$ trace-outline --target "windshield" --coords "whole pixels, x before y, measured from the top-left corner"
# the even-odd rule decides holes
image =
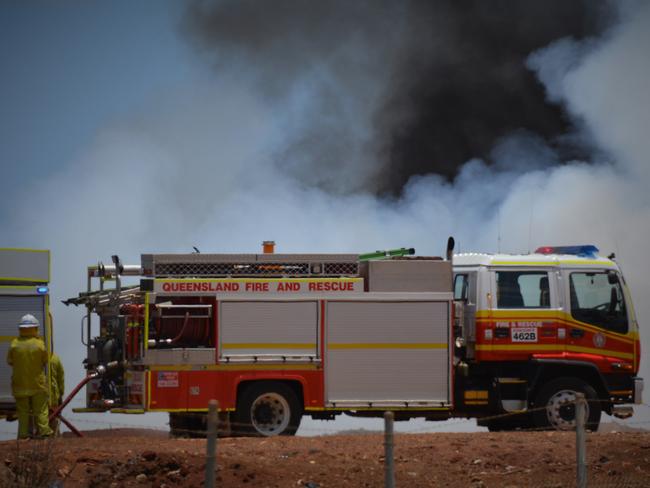
[[[628,328],[627,312],[621,284],[617,275],[613,273],[601,272],[586,272],[580,273],[576,272],[570,274],[571,310],[572,316],[577,320],[622,333],[627,332]]]

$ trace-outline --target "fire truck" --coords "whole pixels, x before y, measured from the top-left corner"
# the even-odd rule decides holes
[[[454,417],[476,418],[491,430],[526,428],[574,429],[576,393],[583,393],[588,401],[588,427],[596,431],[603,411],[623,418],[632,415],[632,404],[641,402],[643,380],[637,377],[640,357],[639,330],[628,288],[614,257],[601,257],[594,246],[544,247],[529,255],[453,254],[453,242],[450,238],[446,257],[416,257],[412,248],[366,254],[276,254],[268,241],[262,254],[143,254],[139,265],[124,266],[116,255],[110,265],[100,263],[87,268],[87,291],[63,303],[86,306],[82,335],[87,351],[86,407],[75,411],[108,411],[122,413],[169,412],[172,433],[204,431],[208,401],[217,399],[223,422],[235,433],[266,436],[295,434],[304,414],[316,419],[333,419],[340,414],[369,417],[393,410],[397,419],[445,420]]]
[[[7,354],[12,340],[18,336],[18,324],[22,316],[26,314],[31,314],[37,318],[40,324],[39,334],[44,340],[48,351],[53,352],[52,323],[49,307],[50,252],[46,250],[15,248],[0,248],[0,360],[3,364],[0,368],[0,417],[11,419],[15,418],[15,401],[12,395],[11,380],[12,370],[6,363]],[[47,381],[50,382],[49,367]]]

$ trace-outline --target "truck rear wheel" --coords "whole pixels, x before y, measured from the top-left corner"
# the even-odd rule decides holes
[[[169,414],[170,437],[175,438],[205,438],[207,435],[207,414],[203,413],[171,412]],[[231,436],[229,416],[228,412],[219,412],[218,429],[218,437],[226,437]]]
[[[196,438],[205,437],[206,425],[206,418],[205,414],[187,413],[179,413],[171,412],[169,415],[170,437],[175,438]]]
[[[579,378],[567,377],[553,380],[544,385],[536,396],[535,408],[533,415],[535,426],[541,428],[560,430],[574,430],[576,426],[575,415],[575,409],[576,393],[583,393],[587,401],[586,412],[586,428],[596,432],[600,421],[602,408],[594,388]]]
[[[523,413],[521,414],[517,414],[498,416],[494,418],[484,420],[478,419],[477,425],[487,427],[490,432],[509,431],[522,430],[526,430],[533,427],[532,418],[528,413]]]
[[[296,394],[291,387],[283,383],[277,382],[257,382],[247,387],[242,393],[237,406],[234,422],[231,426],[234,432],[244,435],[261,436],[294,435],[300,424],[302,413],[302,409]]]

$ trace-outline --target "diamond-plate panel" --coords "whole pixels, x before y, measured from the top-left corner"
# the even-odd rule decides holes
[[[349,262],[335,263],[281,262],[252,262],[232,263],[182,262],[180,263],[155,263],[154,275],[160,277],[188,276],[195,277],[238,276],[334,276],[358,276],[358,264]],[[316,269],[324,271],[311,273]]]
[[[358,263],[354,262],[345,262],[341,263],[324,263],[324,275],[333,275],[337,276],[344,275],[358,275]]]

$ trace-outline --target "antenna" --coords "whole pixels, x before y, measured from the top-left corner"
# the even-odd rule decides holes
[[[528,254],[532,253],[531,252],[532,231],[532,227],[534,212],[534,202],[532,198],[531,199],[530,207],[529,222],[528,243]]]
[[[500,248],[501,244],[501,236],[500,215],[500,208],[498,208],[497,211],[497,229],[498,233],[497,238],[497,253],[500,254],[501,252]]]

